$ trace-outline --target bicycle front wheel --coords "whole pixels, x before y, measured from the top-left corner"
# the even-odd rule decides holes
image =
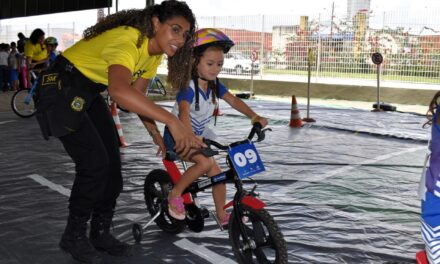
[[[255,263],[287,264],[288,262],[286,243],[282,234],[277,224],[271,215],[264,209],[257,210],[242,204],[242,214],[240,222],[237,221],[233,211],[228,227],[229,231],[229,239],[232,245],[234,254],[240,264]],[[243,224],[246,235],[241,234],[240,227]],[[243,239],[245,235],[248,239]]]
[[[14,93],[11,100],[11,107],[14,113],[21,117],[26,118],[32,117],[35,114],[36,110],[34,101],[31,94],[30,93],[30,89],[22,89]]]

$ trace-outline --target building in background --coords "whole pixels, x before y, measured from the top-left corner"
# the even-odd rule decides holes
[[[365,14],[365,22],[367,27],[368,27],[369,21],[369,16],[370,10],[371,0],[347,0],[347,20],[350,21],[354,21],[359,20],[359,13]]]

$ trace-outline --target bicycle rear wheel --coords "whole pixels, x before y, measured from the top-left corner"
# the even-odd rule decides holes
[[[30,89],[22,89],[14,93],[11,100],[11,107],[14,113],[21,117],[26,118],[32,117],[35,114],[36,110],[34,101],[31,94],[30,93]]]
[[[242,204],[242,212],[241,223],[238,222],[233,212],[231,216],[228,228],[229,230],[229,239],[232,245],[234,254],[240,264],[249,263],[266,263],[283,264],[288,262],[286,243],[282,234],[277,224],[271,215],[264,209],[257,210]],[[246,243],[243,236],[240,231],[240,225],[244,225],[246,235],[250,243]]]
[[[177,234],[183,231],[186,225],[184,221],[177,220],[173,218],[168,215],[168,209],[167,200],[169,191],[171,190],[173,186],[169,175],[166,171],[159,169],[155,169],[149,173],[145,179],[144,186],[144,196],[146,205],[149,212],[152,217],[158,213],[160,208],[162,210],[159,216],[155,219],[155,223],[164,231],[171,234]]]

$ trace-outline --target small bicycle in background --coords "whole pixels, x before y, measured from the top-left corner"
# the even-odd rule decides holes
[[[163,84],[158,76],[156,76],[152,78],[149,83],[146,94],[149,95],[149,94],[166,96],[167,92],[164,85]]]
[[[277,223],[265,208],[265,203],[259,199],[256,191],[256,183],[250,191],[244,189],[242,180],[265,170],[262,162],[252,140],[256,133],[257,137],[256,142],[264,141],[266,129],[262,130],[261,124],[257,123],[253,127],[247,139],[224,145],[212,140],[203,140],[208,147],[201,151],[206,156],[213,156],[226,151],[226,163],[229,169],[215,176],[205,179],[200,179],[191,184],[184,192],[182,196],[184,200],[186,215],[186,219],[182,221],[172,218],[168,213],[168,193],[181,176],[176,164],[169,154],[163,161],[167,171],[158,168],[148,174],[144,183],[144,197],[147,208],[152,218],[144,227],[136,223],[133,226],[132,230],[135,241],[141,242],[143,229],[147,228],[153,221],[165,232],[175,234],[182,232],[186,227],[195,232],[201,232],[204,227],[204,219],[209,217],[209,211],[205,208],[200,206],[196,194],[215,185],[230,182],[234,183],[236,190],[233,200],[225,205],[225,209],[233,207],[228,226],[229,238],[235,256],[239,263],[288,263],[286,243]],[[219,150],[213,150],[210,146],[213,146]]]
[[[13,94],[11,101],[11,107],[14,113],[21,117],[26,118],[32,117],[36,113],[35,102],[35,95],[38,84],[39,79],[34,71],[29,71],[34,81],[31,88],[20,89]]]

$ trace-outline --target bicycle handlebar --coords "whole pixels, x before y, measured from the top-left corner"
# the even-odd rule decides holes
[[[211,149],[211,146],[213,146],[220,150],[228,150],[230,146],[231,146],[243,143],[243,140],[239,141],[237,141],[228,145],[223,145],[216,141],[204,138],[203,141],[207,146],[207,148],[202,148],[201,153],[207,157],[211,157],[218,154],[220,152],[215,150]],[[247,138],[245,141],[253,139],[256,134],[257,138],[256,142],[264,141],[265,137],[265,132],[269,130],[269,131],[273,131],[270,128],[262,129],[262,125],[258,122],[253,125],[253,126]]]

